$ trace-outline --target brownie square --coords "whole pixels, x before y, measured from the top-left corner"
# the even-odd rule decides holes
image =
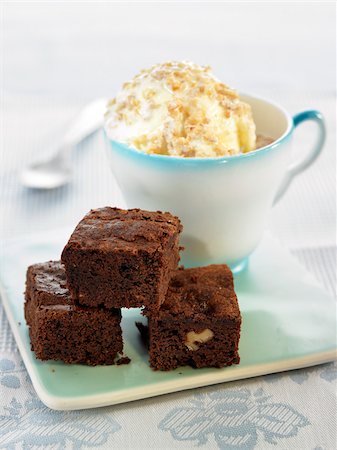
[[[211,265],[205,267],[177,270],[171,281],[165,301],[157,313],[144,312],[148,317],[149,352],[150,366],[156,370],[171,370],[180,366],[189,365],[199,368],[204,367],[221,367],[239,363],[238,345],[240,336],[241,316],[236,295],[234,291],[233,277],[229,268],[225,265]]]
[[[67,282],[70,293],[80,304],[92,307],[103,306],[107,308],[134,307],[140,307],[144,305],[150,310],[158,308],[165,298],[172,271],[177,268],[179,257],[179,235],[182,229],[179,219],[169,213],[143,211],[139,209],[124,210],[110,207],[90,211],[77,226],[64,249],[61,258],[66,268]]]
[[[65,270],[59,261],[52,261],[44,263],[31,265],[27,271],[27,276],[25,298],[25,317],[28,325],[31,342],[31,347],[39,360],[60,360],[66,363],[80,363],[91,365],[113,364],[118,352],[122,352],[123,346],[122,333],[120,325],[121,317],[121,311],[116,309],[107,310],[96,308],[92,309],[74,305],[66,285]]]

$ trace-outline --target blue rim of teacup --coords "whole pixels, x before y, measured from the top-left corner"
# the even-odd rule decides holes
[[[257,156],[261,156],[266,154],[273,150],[289,139],[294,129],[294,124],[293,120],[287,111],[278,104],[269,100],[260,97],[242,93],[240,96],[248,97],[263,101],[279,109],[287,119],[288,125],[286,131],[276,140],[267,146],[248,152],[229,156],[209,157],[187,157],[156,154],[149,154],[128,146],[129,145],[110,139],[104,127],[104,133],[106,138],[113,147],[113,148],[137,157],[143,159],[147,159],[153,161],[173,163],[180,163],[193,165],[197,164],[208,164],[206,163],[216,164],[227,163],[249,158],[253,158]]]

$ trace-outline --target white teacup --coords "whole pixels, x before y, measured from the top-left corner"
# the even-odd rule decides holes
[[[181,241],[186,250],[182,253],[182,264],[188,267],[205,265],[213,263],[228,263],[235,272],[242,269],[248,261],[248,257],[258,244],[263,234],[267,214],[272,205],[284,194],[293,178],[312,164],[321,151],[325,140],[325,126],[321,113],[313,110],[302,112],[292,118],[283,108],[271,102],[256,97],[241,95],[242,99],[251,105],[258,133],[275,139],[273,143],[261,149],[244,154],[215,158],[186,158],[146,154],[109,139],[109,148],[108,152],[113,172],[124,196],[128,208],[169,211],[181,218],[184,229]],[[307,120],[315,121],[318,125],[318,139],[308,154],[301,160],[289,164],[292,135],[296,126]]]

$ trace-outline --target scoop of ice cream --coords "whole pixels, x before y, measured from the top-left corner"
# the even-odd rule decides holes
[[[211,73],[211,69],[186,62],[166,62],[142,71],[129,82],[125,83],[116,97],[109,102],[105,118],[105,128],[109,137],[143,152],[186,157],[214,157],[237,154],[254,150],[256,145],[256,132],[250,105],[242,101],[234,90],[217,80]]]

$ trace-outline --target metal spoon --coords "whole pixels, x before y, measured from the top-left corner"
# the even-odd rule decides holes
[[[59,144],[54,154],[50,159],[32,164],[21,172],[21,181],[25,187],[39,189],[53,189],[66,184],[72,179],[72,171],[69,158],[70,150],[79,143],[102,126],[107,102],[107,99],[99,99],[90,103],[82,109]]]

